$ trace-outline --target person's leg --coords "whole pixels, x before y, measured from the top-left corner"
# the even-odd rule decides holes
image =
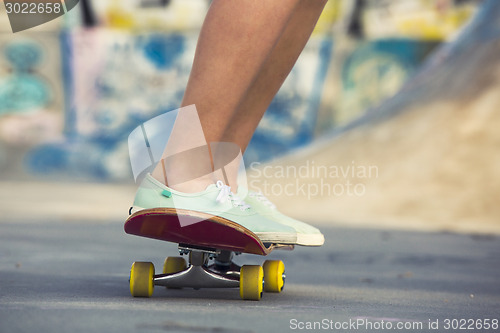
[[[201,138],[198,134],[183,130],[182,123],[189,124],[189,117],[176,123],[166,148],[164,156],[172,156],[174,152],[191,149],[208,143],[221,141],[224,133],[235,113],[282,34],[299,0],[282,0],[278,1],[260,0],[214,0],[208,12],[200,34],[191,73],[181,106],[195,105],[205,137]],[[169,184],[182,191],[200,191],[211,181],[206,176],[188,184],[175,185],[178,172],[184,174],[178,177],[186,180],[186,173],[190,172],[186,167],[185,161],[177,161],[171,158],[169,163],[164,164],[160,163],[153,172],[153,176],[162,181],[167,174]],[[198,156],[197,164],[212,163],[209,156]]]
[[[292,68],[310,36],[326,2],[325,0],[302,0],[296,9],[279,41],[243,100],[227,127],[222,140],[238,144],[244,152],[261,118]],[[232,191],[239,194],[244,201],[248,204],[261,216],[283,225],[294,229],[296,236],[295,244],[310,246],[321,246],[324,242],[324,237],[320,230],[312,226],[282,214],[266,197],[259,193],[243,190],[239,193],[237,180],[238,160],[231,163],[226,169],[227,178]],[[229,158],[223,155],[231,149],[225,149],[224,145],[220,144],[223,149],[216,149],[214,161],[222,160],[221,164]],[[246,184],[241,184],[244,188]]]
[[[328,0],[302,0],[297,6],[284,31],[278,42],[253,83],[224,131],[221,141],[235,143],[244,152],[259,122],[276,94],[293,67],[308,40],[325,5]],[[229,169],[229,183],[235,192],[237,188],[236,177],[238,166]],[[216,155],[223,155],[224,151],[217,151]],[[228,159],[220,156],[221,161]]]
[[[293,67],[307,42],[327,1],[328,0],[302,0],[298,5],[285,30],[274,49],[262,68],[257,78],[253,83],[224,132],[222,141],[235,142],[244,152],[259,122],[276,94]]]
[[[299,0],[282,0],[278,1],[260,0],[214,0],[211,6],[200,34],[192,70],[185,94],[182,102],[182,106],[196,104],[207,142],[216,142],[220,140],[231,118],[274,47],[280,38]]]

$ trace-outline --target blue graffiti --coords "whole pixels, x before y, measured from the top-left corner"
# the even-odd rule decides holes
[[[0,80],[0,114],[11,113],[21,113],[44,107],[50,102],[51,90],[46,81],[41,77],[35,73],[35,68],[41,61],[43,52],[39,45],[28,41],[14,42],[8,45],[4,51],[4,55],[10,66],[11,74],[5,77]]]
[[[142,49],[145,57],[155,65],[157,69],[164,70],[172,67],[177,59],[181,56],[184,51],[184,43],[185,39],[183,36],[175,34],[166,36],[168,35],[153,35],[148,38]]]

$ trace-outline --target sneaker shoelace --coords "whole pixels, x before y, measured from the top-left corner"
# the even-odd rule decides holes
[[[272,209],[276,209],[276,207],[266,196],[261,193],[263,192],[250,192],[249,195],[250,196],[256,199]]]
[[[241,211],[251,208],[251,206],[247,204],[241,199],[231,191],[231,187],[227,185],[226,185],[221,181],[217,181],[216,185],[220,190],[220,191],[216,199],[217,203],[225,203],[229,199],[232,203],[234,207],[239,207]]]

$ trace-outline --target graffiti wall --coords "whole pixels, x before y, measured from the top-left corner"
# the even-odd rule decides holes
[[[0,170],[5,179],[18,172],[34,176],[67,177],[100,180],[132,180],[127,148],[127,137],[136,126],[158,115],[178,108],[187,82],[199,32],[209,1],[201,0],[139,1],[107,1],[81,1],[77,8],[50,23],[22,33],[12,34],[5,17],[0,17]],[[404,6],[385,1],[353,1],[331,0],[328,4],[309,43],[263,118],[245,154],[246,163],[271,159],[311,142],[317,135],[346,122],[395,93],[425,58],[427,54],[453,31],[450,27],[433,30],[429,27],[441,21],[429,19],[420,35],[408,27],[422,18],[397,14],[406,10]],[[457,29],[472,11],[448,1],[403,1],[417,13],[445,14]],[[393,22],[377,30],[381,20]]]
[[[36,32],[27,32],[13,35],[6,16],[1,16],[0,21],[0,170],[2,175],[6,169],[15,170],[19,168],[27,148],[42,143],[61,139],[63,135],[64,109],[64,96],[61,65],[61,51],[57,23],[38,28]]]
[[[415,72],[429,54],[440,44],[451,40],[475,12],[480,1],[470,0],[457,1],[449,0],[403,0],[399,1],[381,0],[342,2],[344,23],[334,36],[337,46],[332,61],[327,85],[324,97],[327,101],[327,110],[319,115],[321,121],[318,125],[318,132],[325,132],[336,126],[340,126],[349,122],[364,112],[377,106],[384,100],[394,95]]]
[[[65,123],[66,136],[62,141],[37,147],[31,152],[27,160],[30,169],[48,172],[71,172],[72,176],[111,179],[130,179],[127,143],[127,137],[137,125],[159,114],[178,108],[188,76],[196,41],[196,34],[157,33],[132,34],[126,31],[101,29],[78,29],[63,34],[64,53],[71,55],[64,65],[68,90],[66,94],[67,104]]]

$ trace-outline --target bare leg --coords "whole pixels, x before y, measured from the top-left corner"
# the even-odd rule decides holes
[[[244,152],[259,122],[276,94],[293,67],[295,63],[306,44],[327,1],[328,0],[302,0],[298,5],[285,30],[279,41],[259,73],[257,78],[252,85],[230,122],[224,133],[223,141],[235,142]]]
[[[299,0],[282,0],[278,1],[260,0],[215,0],[212,4],[204,23],[200,36],[190,77],[182,103],[183,106],[196,104],[207,142],[219,142],[227,126],[252,83],[256,78],[263,65],[282,34]]]
[[[199,121],[206,137],[200,137],[199,133],[183,130],[190,127],[190,117],[177,120],[163,156],[173,157],[176,152],[187,150],[213,142],[221,141],[224,132],[236,111],[283,32],[299,0],[282,0],[278,1],[260,0],[214,0],[208,12],[200,34],[192,70],[181,106],[196,105],[199,116]],[[202,190],[213,181],[208,175],[183,184],[177,184],[170,175],[175,175],[174,178],[187,179],[186,174],[191,171],[186,167],[193,163],[206,165],[211,163],[210,153],[197,155],[197,160],[191,163],[170,158],[168,163],[160,163],[153,172],[154,177],[167,183],[174,188],[188,193]]]
[[[258,76],[251,86],[228,125],[225,131],[221,141],[236,143],[244,152],[258,124],[269,105],[288,75],[307,42],[327,1],[323,0],[302,0],[297,6],[283,34],[267,60],[264,64]],[[229,182],[234,191],[237,187],[236,180],[237,167],[229,170]]]

